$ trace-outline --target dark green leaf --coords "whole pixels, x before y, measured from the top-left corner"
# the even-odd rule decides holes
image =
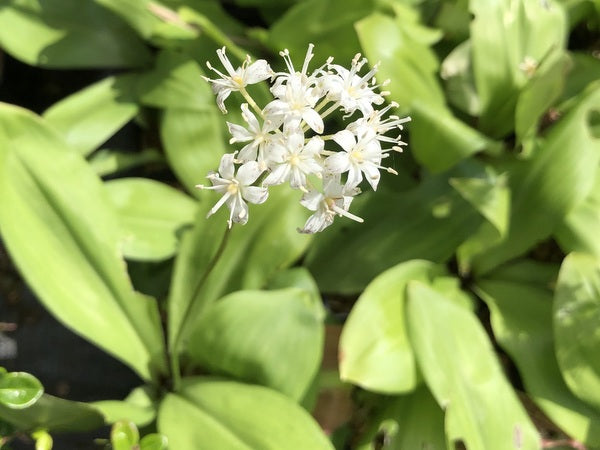
[[[580,253],[570,253],[562,263],[556,288],[554,308],[554,329],[556,344],[556,355],[564,380],[575,395],[595,408],[600,413],[600,363],[596,356],[600,351],[600,337],[597,331],[600,318],[600,261],[592,256]]]
[[[93,1],[69,0],[21,0],[17,2],[10,0],[0,0],[0,46],[13,56],[29,64],[52,68],[80,68],[139,67],[145,65],[150,59],[149,51],[128,26],[117,17]]]
[[[508,266],[503,271],[490,274],[494,279],[478,280],[477,285],[477,292],[486,302],[491,312],[491,319],[494,335],[516,363],[528,394],[549,418],[572,437],[594,448],[600,445],[600,415],[570,392],[563,379],[556,360],[552,327],[552,293],[548,279],[551,272],[556,278],[557,268],[550,266],[539,266],[532,262],[526,261]]]

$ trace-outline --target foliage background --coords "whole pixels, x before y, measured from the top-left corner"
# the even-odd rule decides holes
[[[113,423],[112,445],[135,445],[138,427],[148,438],[141,448],[154,448],[165,435],[173,448],[407,448],[567,448],[600,448],[600,321],[600,226],[598,162],[600,155],[600,2],[592,0],[390,0],[216,1],[201,0],[0,0],[0,49],[12,58],[44,70],[27,92],[35,93],[35,114],[15,103],[17,85],[0,84],[0,233],[14,263],[46,308],[68,327],[136,371],[142,385],[127,398],[86,404],[51,397],[32,376],[12,371],[0,376],[0,413],[7,439],[16,433],[76,431]],[[408,151],[392,159],[399,176],[385,175],[377,193],[363,194],[352,209],[366,221],[364,225],[341,220],[314,238],[295,233],[307,216],[292,195],[281,190],[252,210],[250,224],[235,228],[215,267],[209,271],[223,233],[223,217],[203,218],[214,200],[193,188],[229,149],[225,121],[203,76],[207,59],[216,66],[215,50],[224,45],[240,63],[248,52],[278,65],[277,52],[286,47],[299,63],[310,41],[315,44],[315,67],[329,56],[346,65],[358,51],[380,65],[379,80],[390,78],[390,99],[399,103],[398,113],[413,116],[407,130]],[[308,413],[332,374],[320,372],[325,323],[342,322],[339,373],[345,389],[353,385],[354,413],[328,440]],[[39,91],[51,79],[67,74],[75,80],[70,95]],[[125,128],[127,139],[113,139]]]

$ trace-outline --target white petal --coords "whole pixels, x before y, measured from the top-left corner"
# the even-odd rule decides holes
[[[248,186],[243,189],[242,194],[243,198],[247,201],[254,204],[260,204],[264,202],[268,197],[268,190],[266,187]]]
[[[308,124],[311,129],[320,134],[323,133],[324,127],[323,121],[321,117],[314,109],[310,108],[306,108],[302,114],[302,119]]]
[[[309,217],[304,226],[299,232],[303,233],[312,234],[322,231],[333,223],[334,216],[323,210],[322,210],[315,213]]]
[[[290,167],[288,164],[281,164],[273,170],[265,179],[263,182],[263,186],[277,185],[282,184],[288,178]]]
[[[242,115],[244,119],[248,124],[251,131],[255,134],[260,133],[261,129],[260,125],[254,114],[248,109],[248,104],[245,103],[241,105]]]
[[[290,174],[290,186],[294,189],[300,189],[301,187],[305,187],[306,183],[306,177],[304,173],[296,167],[293,167]]]
[[[365,174],[367,180],[372,187],[374,191],[377,189],[377,186],[380,179],[380,173],[378,167],[371,163],[365,162],[362,166],[362,170]]]
[[[319,155],[324,148],[324,142],[319,136],[315,136],[309,140],[304,147],[302,153],[312,155]]]
[[[238,170],[236,178],[242,186],[248,186],[255,182],[260,175],[263,171],[261,169],[259,165],[256,161],[249,161],[240,166]]]
[[[219,168],[219,173],[222,178],[229,180],[233,179],[234,173],[234,160],[235,156],[233,153],[229,153],[223,155],[220,161]]]
[[[355,145],[356,145],[356,141],[354,135],[350,131],[346,130],[342,130],[333,135],[333,140],[339,145],[347,152],[351,152]]]
[[[300,199],[300,204],[306,208],[312,211],[316,211],[321,201],[324,199],[323,194],[315,190],[311,190],[303,195],[301,201]]]
[[[348,153],[343,152],[339,152],[332,155],[326,158],[324,162],[324,165],[326,169],[333,173],[343,173],[349,170],[351,166]]]
[[[267,104],[263,110],[264,117],[271,119],[271,117],[275,118],[275,117],[289,113],[290,109],[289,104],[281,100],[276,99]]]
[[[247,67],[245,74],[245,82],[248,84],[254,84],[264,80],[271,77],[273,73],[269,65],[266,60],[262,59],[256,61]]]
[[[233,206],[231,213],[231,220],[236,223],[245,224],[248,220],[248,207],[241,197],[238,192],[238,196],[236,197],[236,201]]]
[[[237,142],[245,142],[253,139],[254,137],[247,129],[239,125],[227,122],[227,124],[229,131],[233,138],[230,140],[230,144]]]
[[[257,154],[258,146],[255,142],[251,142],[243,147],[237,155],[237,159],[244,162],[255,161],[257,158]]]
[[[361,170],[357,167],[353,165],[351,165],[348,172],[348,176],[346,184],[347,187],[352,188],[357,186],[361,183],[362,179],[362,174]]]

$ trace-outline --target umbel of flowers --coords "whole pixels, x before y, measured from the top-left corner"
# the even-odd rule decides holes
[[[377,189],[381,170],[396,174],[393,169],[382,165],[382,161],[393,151],[402,151],[401,131],[404,123],[411,119],[388,114],[398,104],[392,103],[382,107],[387,91],[377,92],[378,88],[388,83],[376,84],[377,65],[364,74],[359,74],[368,61],[357,53],[349,69],[333,63],[333,58],[329,58],[324,65],[309,73],[308,67],[313,55],[313,45],[310,43],[300,72],[293,65],[288,50],[280,52],[287,67],[287,72],[274,72],[265,60],[251,61],[249,55],[240,67],[234,69],[223,48],[216,52],[227,73],[222,72],[206,63],[219,77],[214,79],[206,78],[217,97],[217,106],[226,114],[225,101],[232,92],[239,92],[247,102],[241,105],[244,125],[227,123],[231,135],[230,144],[243,143],[241,150],[223,155],[217,172],[212,172],[207,176],[212,186],[196,185],[201,189],[211,189],[223,195],[207,215],[212,215],[225,203],[229,209],[229,228],[234,223],[246,224],[249,216],[247,202],[259,204],[267,200],[269,186],[288,183],[291,188],[302,192],[300,203],[313,213],[299,231],[303,233],[317,233],[331,225],[337,214],[362,223],[361,218],[349,212],[353,198],[361,192],[359,186],[364,178],[373,190]],[[270,91],[274,99],[261,108],[248,93],[246,86],[268,80],[270,84]],[[338,109],[343,112],[343,120],[348,122],[344,129],[324,135],[324,120]]]

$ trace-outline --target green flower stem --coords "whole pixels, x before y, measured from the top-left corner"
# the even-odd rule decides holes
[[[181,371],[178,351],[182,333],[193,309],[194,304],[197,297],[211,272],[217,264],[225,249],[230,235],[231,228],[226,227],[223,237],[216,252],[207,267],[204,273],[196,285],[184,312],[183,317],[184,318],[170,353],[170,359],[172,383],[172,389],[177,392],[180,387],[181,383]]]

